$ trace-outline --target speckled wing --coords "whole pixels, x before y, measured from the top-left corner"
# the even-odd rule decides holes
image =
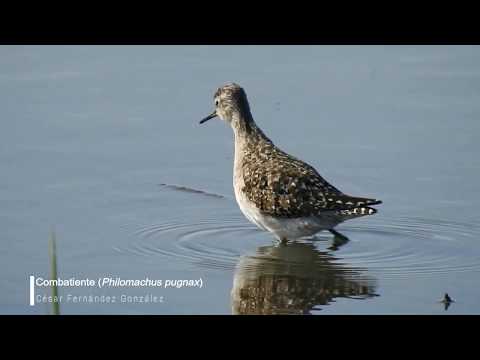
[[[322,178],[314,168],[276,148],[271,144],[260,148],[255,151],[245,155],[242,166],[244,171],[244,186],[243,190],[248,199],[254,203],[259,210],[266,214],[278,217],[286,217],[290,218],[310,216],[323,212],[353,209],[363,206],[382,203],[379,200],[355,197],[344,194]]]

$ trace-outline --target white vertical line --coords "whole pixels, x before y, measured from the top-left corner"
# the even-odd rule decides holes
[[[34,299],[35,294],[34,281],[34,276],[30,276],[30,306],[34,306],[35,304],[35,297]]]

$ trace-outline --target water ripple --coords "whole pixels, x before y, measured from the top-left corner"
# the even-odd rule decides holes
[[[384,277],[402,277],[475,271],[480,271],[480,258],[468,250],[478,247],[477,240],[480,233],[480,228],[477,224],[464,223],[439,219],[434,219],[407,217],[401,217],[393,219],[383,219],[373,222],[356,224],[352,222],[343,226],[344,230],[353,241],[358,238],[358,242],[366,240],[365,243],[372,244],[368,249],[364,246],[365,250],[348,253],[345,257],[349,262],[362,265],[380,274]]]
[[[353,268],[359,267],[364,268],[381,278],[403,278],[411,276],[429,276],[447,273],[458,273],[471,271],[480,272],[480,258],[468,250],[476,246],[480,233],[480,227],[475,224],[457,222],[440,219],[431,219],[416,217],[400,217],[392,218],[380,217],[366,221],[353,221],[340,226],[339,230],[352,241],[335,253],[335,260]],[[191,264],[196,267],[220,270],[231,270],[235,268],[241,256],[255,253],[258,247],[273,242],[273,237],[266,233],[258,230],[240,215],[228,218],[207,218],[192,222],[185,220],[171,219],[162,223],[140,226],[136,225],[134,229],[129,229],[131,241],[123,247],[116,247],[115,250],[121,253],[147,257],[164,257]],[[312,240],[301,240],[314,244],[320,250],[329,253],[328,246],[331,236],[327,233],[323,233]]]

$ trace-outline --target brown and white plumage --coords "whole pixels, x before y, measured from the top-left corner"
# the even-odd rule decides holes
[[[339,223],[352,218],[373,214],[377,211],[369,206],[380,204],[380,200],[346,195],[330,184],[311,166],[276,147],[256,124],[251,114],[245,91],[239,85],[231,83],[219,88],[215,94],[216,111],[200,122],[202,123],[216,116],[229,123],[234,131],[235,139],[234,184],[236,199],[244,215],[261,228],[271,232],[279,239],[288,239],[311,235],[321,230],[331,230]]]

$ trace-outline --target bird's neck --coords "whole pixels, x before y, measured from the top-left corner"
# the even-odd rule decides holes
[[[248,118],[234,116],[231,123],[234,133],[235,152],[234,167],[234,184],[237,183],[240,177],[241,179],[244,156],[250,152],[255,151],[264,146],[270,146],[274,144],[271,141],[256,124],[251,116]]]
[[[250,112],[243,114],[235,112],[232,117],[231,125],[234,132],[235,140],[235,147],[241,147],[255,145],[262,142],[267,142],[271,143],[271,141],[256,124]]]

